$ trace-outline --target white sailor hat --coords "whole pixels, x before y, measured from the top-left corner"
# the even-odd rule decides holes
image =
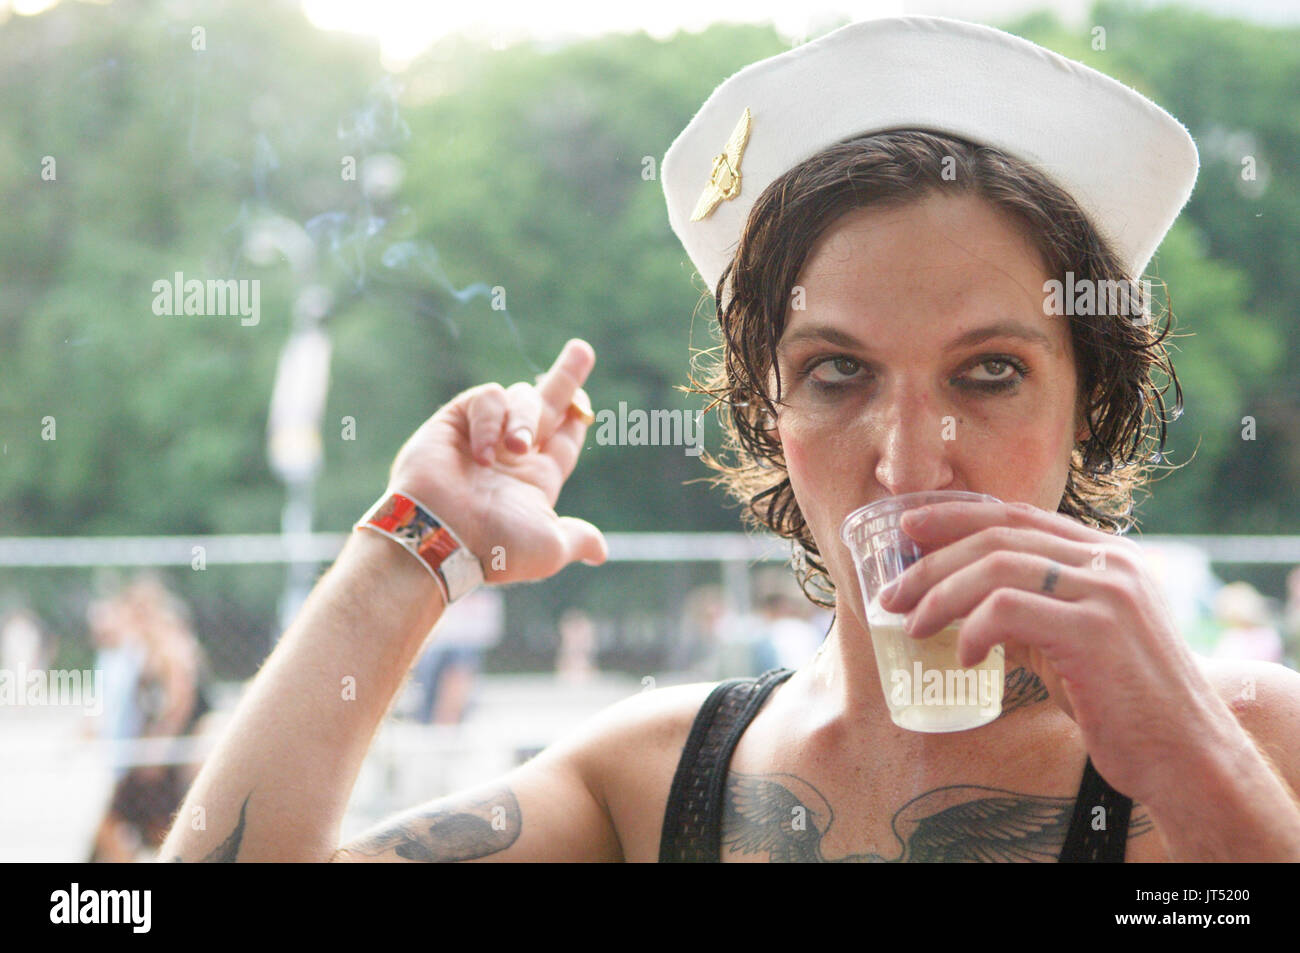
[[[1199,165],[1194,140],[1179,122],[1141,94],[1095,70],[1005,32],[977,24],[936,17],[897,17],[855,22],[785,53],[748,65],[718,86],[669,148],[660,167],[671,225],[711,292],[734,253],[751,207],[772,180],[838,141],[870,133],[906,129],[943,133],[995,148],[1030,163],[1073,196],[1100,235],[1118,254],[1131,278],[1139,277],[1191,193]]]

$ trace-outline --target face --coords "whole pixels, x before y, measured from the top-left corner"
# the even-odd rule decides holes
[[[848,594],[861,618],[861,602],[851,557],[838,536],[841,523],[851,510],[888,495],[943,489],[979,492],[1055,511],[1064,492],[1072,447],[1085,436],[1068,318],[1043,314],[1043,285],[1048,278],[1039,253],[1014,222],[979,197],[934,195],[900,208],[860,209],[841,218],[814,245],[797,281],[784,332],[777,349],[784,405],[779,407],[776,430],[795,496],[842,598]]]

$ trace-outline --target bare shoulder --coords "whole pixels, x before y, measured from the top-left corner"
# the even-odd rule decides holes
[[[1213,659],[1197,656],[1203,671],[1240,723],[1282,771],[1286,773],[1293,786],[1300,782],[1300,685],[1300,673],[1275,663],[1256,661]]]
[[[717,684],[701,682],[654,689],[637,693],[606,708],[591,718],[566,742],[583,761],[594,786],[603,787],[607,781],[616,780],[629,771],[635,776],[639,766],[648,766],[648,759],[656,754],[679,756],[694,720],[704,702]]]
[[[1300,717],[1300,673],[1279,664],[1261,661],[1210,658],[1197,655],[1196,659],[1221,698],[1249,730],[1258,729],[1271,735],[1276,730],[1294,730]]]
[[[660,835],[672,781],[686,741],[699,710],[717,683],[693,683],[641,692],[607,708],[588,722],[581,740],[582,749],[577,755],[594,796],[601,802],[617,834],[623,858],[631,862],[652,862],[658,859]]]

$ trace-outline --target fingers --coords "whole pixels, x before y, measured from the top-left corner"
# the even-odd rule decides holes
[[[538,433],[542,407],[542,400],[537,390],[532,386],[521,382],[513,385],[506,390],[508,409],[504,429],[506,448],[515,453],[523,453],[531,448]]]
[[[912,638],[925,638],[956,620],[967,617],[984,603],[1000,597],[1007,592],[1035,593],[1071,603],[1087,594],[1088,588],[1082,574],[1088,571],[1067,566],[1038,554],[1008,551],[999,551],[957,571],[932,588],[907,617],[906,629]]]
[[[932,588],[959,570],[1000,550],[1034,552],[1066,565],[1081,565],[1088,561],[1089,551],[1077,543],[1045,533],[1003,526],[988,527],[928,553],[902,573],[881,595],[880,606],[890,612],[903,613],[913,608]]]
[[[1015,642],[1030,649],[1040,649],[1044,658],[1050,658],[1061,641],[1073,627],[1070,616],[1078,616],[1078,604],[1058,601],[1049,596],[1018,590],[1006,589],[1000,591],[977,608],[963,623],[958,644],[958,663],[964,667],[973,667],[983,661],[994,645]]]
[[[595,352],[587,342],[575,338],[567,341],[551,368],[538,379],[537,391],[541,399],[542,409],[538,442],[546,442],[550,437],[566,420],[575,395],[585,382],[595,363]]]
[[[493,464],[495,457],[495,448],[501,438],[509,404],[505,389],[499,383],[489,383],[473,389],[465,411],[468,422],[471,454],[478,463],[487,466]]]
[[[563,471],[571,472],[587,426],[577,412],[571,412],[574,405],[590,416],[590,401],[582,387],[594,364],[595,356],[590,344],[573,338],[563,348],[551,368],[538,378],[535,385],[522,382],[504,388],[496,382],[470,389],[465,410],[472,456],[481,465],[491,465],[496,459],[498,446],[517,455],[547,443],[563,428],[564,433],[556,444],[557,456],[568,459]]]
[[[568,562],[580,560],[586,564],[595,566],[603,564],[608,559],[608,544],[599,529],[587,521],[572,517],[559,517],[559,524],[567,546]]]
[[[584,445],[588,424],[577,412],[570,412],[540,449],[554,460],[565,479],[573,472]],[[584,391],[580,389],[575,394],[575,401],[589,412],[590,405]]]

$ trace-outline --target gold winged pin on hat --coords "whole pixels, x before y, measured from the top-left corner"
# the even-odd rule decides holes
[[[739,194],[741,180],[740,163],[749,138],[752,118],[747,106],[722,152],[714,158],[709,181],[698,201],[690,221],[700,221],[711,215],[721,201],[731,199]]]

